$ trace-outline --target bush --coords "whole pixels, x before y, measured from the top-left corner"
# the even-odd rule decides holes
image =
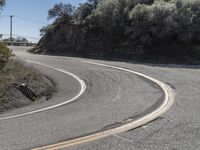
[[[0,44],[0,70],[2,70],[2,69],[5,65],[11,56],[12,54],[11,50],[4,44]]]
[[[169,42],[170,40],[174,40],[173,38],[175,35],[175,30],[177,26],[176,22],[173,19],[174,15],[176,12],[176,8],[175,4],[162,1],[157,1],[152,4],[153,5],[148,5],[140,4],[133,8],[133,9],[130,14],[131,24],[130,37],[131,38],[133,42],[137,42],[136,45],[142,45],[147,47],[150,46],[154,45],[158,43]]]
[[[75,12],[71,14],[70,20],[66,19],[63,17],[57,16],[54,23],[51,26],[51,28],[41,30],[44,34],[38,45],[39,48],[51,54],[75,54],[79,51],[81,55],[93,55],[97,56],[103,54],[112,56],[116,54],[122,56],[120,55],[128,56],[133,58],[147,55],[151,58],[162,55],[170,58],[171,52],[176,56],[182,54],[182,57],[194,59],[194,54],[200,55],[198,50],[193,48],[200,45],[200,0],[89,0],[84,4],[80,5]],[[166,45],[174,46],[174,48],[165,49]],[[179,59],[177,56],[175,59]]]

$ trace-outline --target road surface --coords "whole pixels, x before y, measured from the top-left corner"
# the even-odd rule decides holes
[[[1,115],[0,118],[5,118],[16,115],[34,111],[64,103],[80,94],[79,97],[72,102],[65,105],[40,112],[17,117],[0,120],[0,149],[29,149],[53,144],[65,141],[77,137],[82,136],[99,131],[113,128],[144,112],[147,113],[157,108],[164,96],[163,92],[156,84],[131,73],[111,68],[89,64],[82,62],[89,60],[84,59],[64,57],[57,57],[34,55],[29,54],[25,52],[26,48],[18,47],[13,47],[16,54],[20,59],[40,63],[36,64],[30,62],[26,62],[27,64],[53,79],[56,83],[57,92],[51,100],[11,111]],[[87,143],[65,148],[68,149],[114,149],[120,149],[124,150],[131,149],[141,150],[146,149],[199,149],[200,143],[200,106],[199,100],[200,78],[199,79],[200,72],[198,69],[189,69],[182,67],[169,67],[127,63],[90,60],[89,61],[117,66],[140,72],[165,82],[176,88],[176,99],[175,103],[170,111],[154,121],[137,129],[117,134],[101,139]],[[84,86],[80,84],[81,80],[85,83],[87,88],[84,90]],[[79,76],[80,81],[71,75]],[[49,65],[48,66],[40,65],[41,64]],[[79,94],[82,89],[83,93]],[[52,69],[57,68],[58,70]]]

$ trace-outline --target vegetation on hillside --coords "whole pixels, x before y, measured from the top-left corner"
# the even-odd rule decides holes
[[[5,0],[1,0],[0,3],[0,9],[2,9],[2,8],[5,4]]]
[[[49,99],[54,91],[54,86],[52,82],[48,79],[29,67],[24,66],[24,64],[16,59],[9,59],[12,55],[12,51],[4,44],[0,43],[0,113],[12,109],[17,108],[31,104],[36,100],[38,101],[47,100]],[[17,38],[13,40],[20,42],[26,42],[27,40],[23,38]],[[1,0],[0,3],[0,11],[5,4],[5,0]]]
[[[30,42],[25,38],[21,37],[16,37],[18,38],[12,38],[11,41],[14,42],[26,43]],[[10,42],[10,38],[6,38],[1,40],[4,42]]]
[[[0,42],[0,70],[2,70],[5,65],[8,61],[9,59],[12,55],[12,53],[10,49],[4,44],[1,44]]]
[[[1,71],[9,59],[12,54],[11,50],[4,44],[0,43],[0,71]],[[5,0],[1,0],[0,3],[0,11],[2,8],[5,4]]]
[[[56,4],[49,12],[49,19],[55,18],[54,23],[41,29],[42,38],[39,42],[36,51],[41,51],[50,54],[59,54],[85,56],[116,57],[122,57],[132,59],[141,58],[142,60],[146,59],[167,61],[186,62],[200,62],[200,1],[198,0],[87,0],[89,1],[81,5],[77,8],[75,8],[69,4]]]
[[[32,101],[38,101],[47,100],[51,98],[52,94],[54,91],[54,86],[52,82],[48,79],[34,70],[29,67],[25,66],[22,62],[16,59],[10,59],[6,64],[2,70],[0,70],[0,113],[11,109],[18,108],[35,103]],[[32,91],[36,97],[34,97],[34,100],[27,96],[32,96],[30,95],[25,95],[31,93],[24,93],[27,92],[27,88]],[[27,87],[26,89],[24,88],[22,92],[22,88],[20,88],[20,85],[27,85],[24,87]]]

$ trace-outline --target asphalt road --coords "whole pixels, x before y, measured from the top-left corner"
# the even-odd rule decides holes
[[[85,59],[62,57],[57,57],[34,55],[29,54],[24,51],[27,48],[17,47],[13,47],[17,57],[23,60],[27,59],[33,61],[39,62],[44,64],[70,72],[80,77],[86,84],[87,88],[83,95],[73,102],[69,104],[42,112],[5,120],[0,120],[0,149],[27,149],[52,144],[107,128],[111,127],[125,119],[140,114],[150,108],[154,108],[156,103],[163,97],[163,93],[156,85],[137,76],[129,73],[109,68],[87,64],[80,61]],[[95,149],[99,150],[116,149],[120,149],[124,150],[131,149],[137,150],[150,149],[167,149],[181,149],[200,149],[200,105],[199,101],[200,77],[199,79],[200,71],[197,69],[188,69],[184,67],[174,67],[158,66],[118,62],[89,60],[92,61],[119,66],[140,72],[151,76],[165,82],[168,82],[176,88],[176,100],[174,105],[170,111],[158,119],[140,128],[99,140],[67,148],[72,150],[79,149]],[[49,101],[14,110],[1,115],[0,118],[11,116],[22,113],[36,110],[54,105],[65,101],[72,98],[78,94],[81,88],[80,83],[71,76],[44,66],[27,63],[52,79],[56,82],[58,92]]]

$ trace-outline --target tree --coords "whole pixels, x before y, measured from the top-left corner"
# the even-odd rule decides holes
[[[48,11],[48,19],[57,18],[63,18],[67,20],[70,20],[74,17],[72,17],[74,13],[75,9],[75,7],[70,4],[66,4],[60,3],[59,4],[55,4],[53,8]]]
[[[0,40],[2,40],[3,34],[0,34]]]
[[[105,36],[104,37],[105,40],[110,42],[111,43],[116,44],[116,43],[120,44],[121,43],[119,42],[124,40],[125,30],[126,23],[128,23],[128,16],[125,11],[126,5],[126,1],[124,0],[101,0],[98,4],[94,12],[91,14],[89,22],[91,22],[93,25],[102,30]]]
[[[5,0],[0,0],[0,8],[2,8],[5,4]]]
[[[87,2],[88,3],[80,4],[80,5],[78,9],[76,10],[75,14],[76,22],[79,23],[79,24],[84,22],[87,17],[91,14],[94,9],[93,5]]]
[[[12,55],[12,53],[10,49],[5,45],[1,43],[0,44],[0,69],[1,71],[9,59]],[[0,0],[0,11],[5,4],[5,0]],[[0,37],[1,39],[3,35],[1,33]]]
[[[47,32],[51,30],[53,26],[52,25],[48,25],[43,27],[40,29],[40,35],[42,36],[46,34]]]
[[[28,43],[28,40],[26,38],[20,37],[16,37],[18,38],[14,39],[14,42],[27,43]]]
[[[55,20],[53,24],[40,30],[43,37],[39,43],[39,45],[42,49],[56,53],[76,54],[76,52],[84,53],[87,55],[102,55],[123,54],[127,56],[131,55],[130,57],[136,54],[145,56],[149,55],[150,57],[154,54],[159,55],[164,54],[163,51],[170,54],[169,50],[160,50],[159,45],[163,48],[167,45],[172,46],[173,44],[181,47],[186,46],[199,45],[200,41],[200,0],[86,0],[88,1],[78,6],[76,11],[72,5],[60,3],[54,6],[49,12],[49,19],[54,18]],[[174,47],[171,51],[175,54],[182,53],[184,48],[178,50]]]
[[[88,0],[88,3],[92,4],[95,9],[97,5],[97,4],[102,0]]]
[[[0,69],[1,71],[9,59],[12,55],[12,53],[10,49],[5,45],[0,43]]]

